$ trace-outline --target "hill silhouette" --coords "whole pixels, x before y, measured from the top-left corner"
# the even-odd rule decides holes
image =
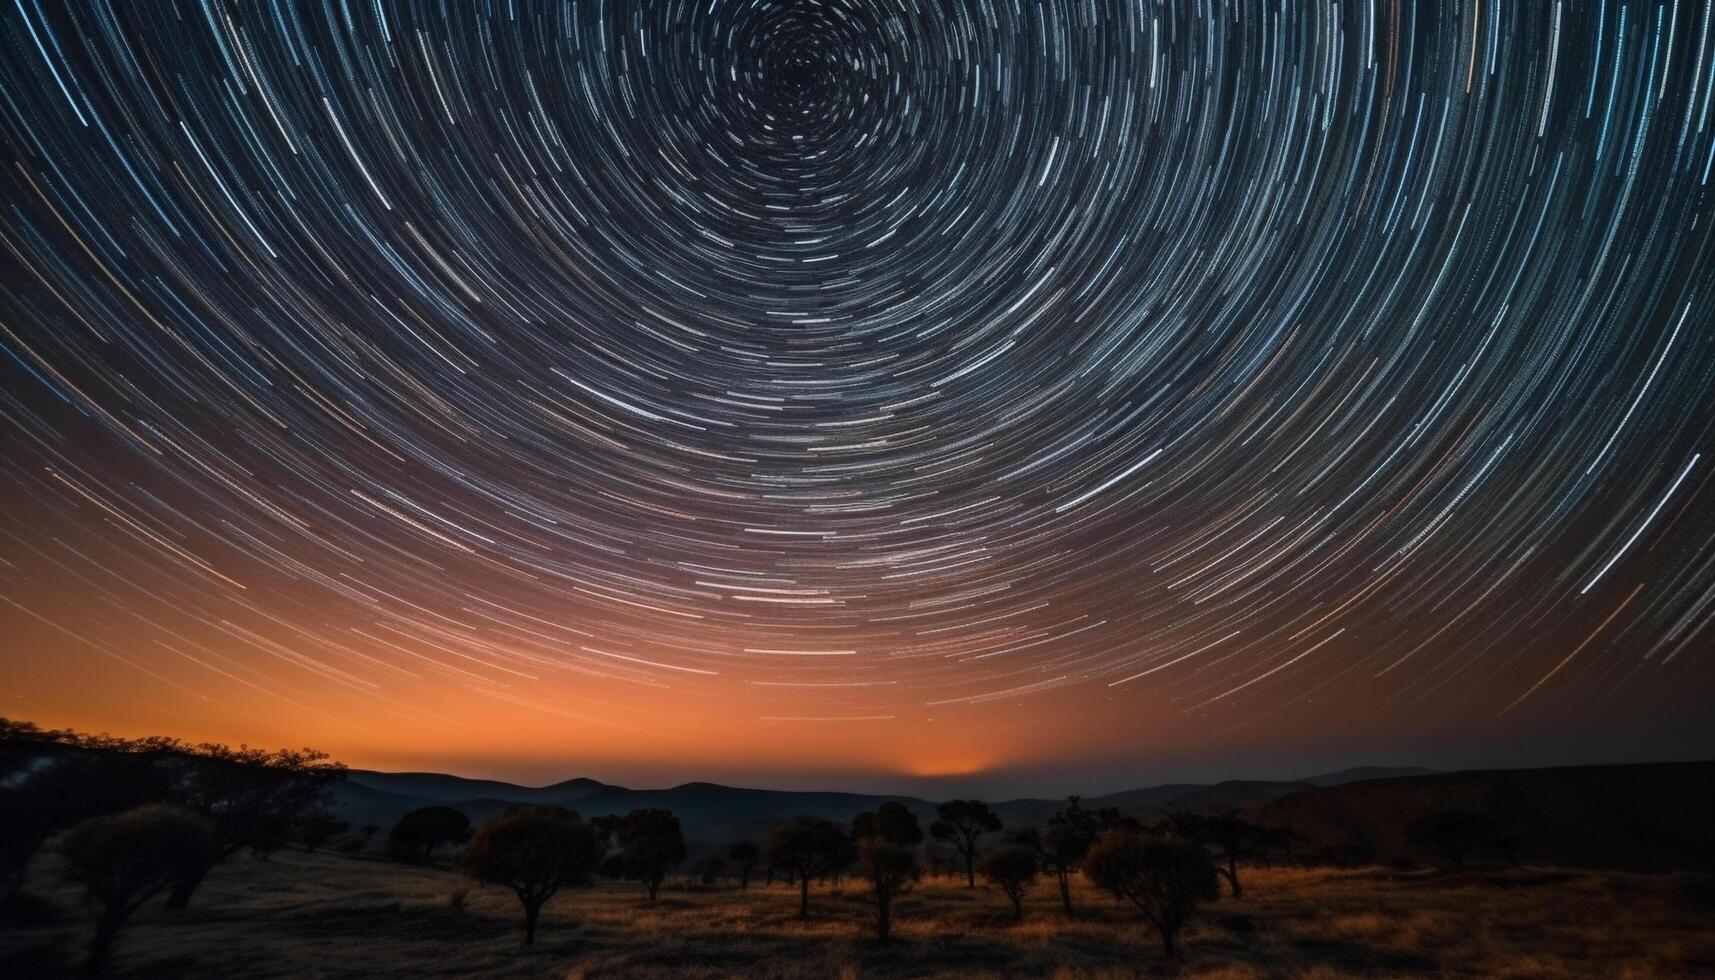
[[[1521,862],[1640,871],[1715,869],[1715,761],[1472,771],[1359,780],[1287,794],[1253,808],[1252,818],[1262,823],[1294,827],[1310,837],[1314,845],[1356,842],[1372,850],[1377,857],[1417,856],[1408,829],[1419,816],[1435,810],[1462,809],[1494,816],[1517,842],[1516,859]]]
[[[742,788],[707,782],[693,782],[662,789],[634,789],[577,777],[539,788],[440,773],[351,770],[346,781],[334,788],[338,815],[355,826],[371,823],[387,827],[411,809],[435,804],[454,806],[478,822],[519,803],[566,806],[588,818],[648,807],[668,808],[678,816],[688,836],[716,842],[767,835],[782,820],[807,814],[842,823],[885,802],[899,802],[926,822],[933,819],[937,802],[913,796]],[[1095,808],[1113,806],[1131,813],[1150,814],[1170,808],[1193,808],[1217,805],[1248,806],[1318,786],[1339,784],[1346,778],[1340,772],[1298,780],[1268,781],[1235,780],[1211,784],[1179,783],[1154,786],[1083,798],[1083,806]],[[992,805],[1008,826],[1040,825],[1066,804],[1064,799],[1020,798]],[[1347,771],[1355,778],[1394,770],[1367,768]]]
[[[1517,861],[1632,870],[1715,869],[1715,831],[1707,826],[1715,807],[1715,762],[1699,762],[1448,772],[1406,768],[1362,767],[1293,780],[1166,784],[1083,798],[1084,807],[1114,807],[1149,819],[1170,809],[1238,807],[1260,823],[1295,827],[1310,838],[1312,847],[1359,843],[1380,859],[1418,857],[1408,836],[1411,821],[1432,810],[1465,809],[1494,815],[1518,842]],[[698,781],[661,789],[635,789],[578,778],[538,787],[436,773],[391,773],[356,770],[334,789],[336,811],[354,826],[373,823],[386,828],[411,809],[438,804],[453,806],[479,822],[518,803],[567,806],[589,818],[647,807],[667,808],[680,818],[687,837],[704,846],[765,837],[785,819],[806,814],[842,823],[887,801],[902,804],[926,822],[934,817],[935,801],[911,796],[757,789]],[[1059,799],[1021,798],[992,805],[1009,828],[1041,824],[1066,803]]]

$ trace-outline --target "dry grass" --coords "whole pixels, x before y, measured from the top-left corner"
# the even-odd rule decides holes
[[[187,913],[144,910],[120,939],[115,972],[122,976],[255,977],[498,976],[570,978],[1039,976],[1067,980],[1168,976],[1214,980],[1339,980],[1350,977],[1665,977],[1715,974],[1711,911],[1674,878],[1521,869],[1442,876],[1431,872],[1252,870],[1243,900],[1222,899],[1187,930],[1183,962],[1169,964],[1136,918],[1086,887],[1079,887],[1080,918],[1066,920],[1050,887],[1038,885],[1022,922],[1014,922],[999,891],[950,881],[927,881],[898,904],[894,944],[880,948],[869,937],[868,907],[858,887],[817,889],[809,920],[796,920],[796,894],[784,887],[704,890],[668,887],[654,906],[643,901],[640,888],[606,884],[564,894],[547,907],[536,947],[521,946],[515,900],[497,888],[473,888],[452,873],[334,855],[287,853],[266,864],[240,857],[216,870]],[[42,860],[29,887],[62,909],[53,923],[0,929],[0,977],[60,976],[74,966],[90,929],[74,894],[55,885],[53,862]]]

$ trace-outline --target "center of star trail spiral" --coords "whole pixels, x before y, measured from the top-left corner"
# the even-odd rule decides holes
[[[1709,3],[701,2],[254,4],[20,3],[4,13],[5,295],[0,310],[6,462],[0,615],[38,639],[9,657],[113,663],[164,703],[251,686],[300,704],[351,696],[408,714],[434,689],[600,719],[614,683],[712,705],[740,689],[756,719],[885,721],[1074,689],[1227,720],[1308,698],[1386,700],[1396,712],[1494,714],[1706,682],[1714,600],[1715,278],[1710,272],[1715,36]]]

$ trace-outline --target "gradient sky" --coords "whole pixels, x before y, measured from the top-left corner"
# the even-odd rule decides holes
[[[544,780],[579,774],[642,786],[702,777],[764,784],[1055,793],[1184,778],[1303,775],[1362,762],[1464,766],[1693,757],[1715,754],[1715,492],[1714,31],[1710,2],[1560,3],[782,2],[507,4],[20,3],[0,12],[1,268],[0,713],[52,725],[327,748],[350,763]]]

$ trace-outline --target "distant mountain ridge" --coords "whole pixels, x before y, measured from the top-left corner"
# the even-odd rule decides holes
[[[1642,871],[1715,870],[1715,761],[1468,771],[1354,780],[1282,796],[1254,808],[1251,818],[1261,823],[1292,827],[1309,836],[1313,845],[1358,844],[1383,861],[1397,857],[1421,858],[1410,839],[1410,824],[1420,816],[1434,810],[1461,809],[1493,816],[1516,842],[1518,862]]]
[[[1426,859],[1411,842],[1409,828],[1416,817],[1435,810],[1462,809],[1493,815],[1517,842],[1516,859],[1526,863],[1642,871],[1715,869],[1715,761],[1448,772],[1411,768],[1364,767],[1292,780],[1233,780],[1211,784],[1175,783],[1082,798],[1086,808],[1115,807],[1148,818],[1169,809],[1234,805],[1261,824],[1294,828],[1307,836],[1311,850],[1330,845],[1356,845],[1378,861]],[[356,770],[335,791],[339,815],[356,827],[372,823],[385,829],[411,808],[435,804],[454,806],[478,822],[519,803],[563,805],[591,817],[650,807],[668,808],[679,817],[694,855],[719,855],[727,843],[743,838],[762,840],[785,820],[804,813],[843,823],[885,801],[899,802],[928,822],[936,804],[921,797],[738,788],[703,782],[643,791],[578,778],[537,788],[433,773],[386,773]],[[1066,801],[1027,798],[990,803],[1008,829],[1043,824]]]
[[[449,805],[479,821],[520,803],[571,807],[587,817],[627,812],[640,807],[663,807],[678,815],[688,837],[717,841],[764,833],[773,825],[804,813],[843,823],[883,802],[898,802],[925,818],[932,817],[936,803],[922,798],[900,795],[754,789],[698,781],[668,788],[638,790],[577,777],[540,788],[440,773],[351,770],[346,781],[335,788],[335,805],[340,817],[355,826],[374,824],[386,828],[411,809],[431,805]],[[1292,793],[1382,775],[1433,773],[1432,769],[1367,767],[1294,780],[1274,781],[1237,780],[1211,784],[1168,784],[1083,798],[1083,806],[1094,808],[1113,806],[1132,813],[1215,805],[1249,806]],[[1007,825],[1018,826],[1041,823],[1066,804],[1064,799],[1023,798],[991,804]]]

